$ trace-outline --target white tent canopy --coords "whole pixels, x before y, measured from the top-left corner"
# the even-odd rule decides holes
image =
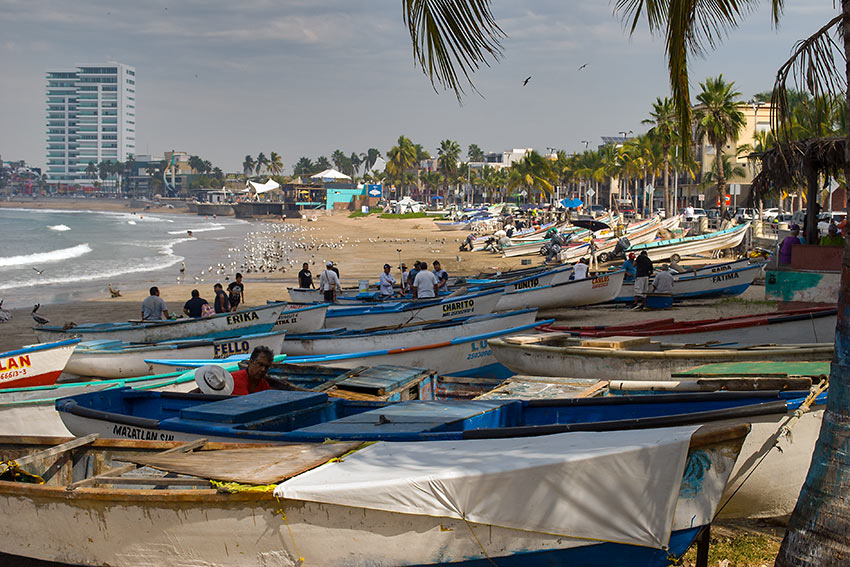
[[[251,181],[248,182],[255,192],[256,194],[260,194],[279,188],[280,186],[275,180],[269,179],[266,183],[262,184]]]
[[[331,168],[311,176],[311,179],[331,180],[338,179],[344,179],[351,180],[351,177],[344,174],[332,168]]]

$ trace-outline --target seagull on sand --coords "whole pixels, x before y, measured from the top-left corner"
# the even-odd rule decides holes
[[[522,82],[522,86],[526,86],[532,77],[530,76],[529,76]]]

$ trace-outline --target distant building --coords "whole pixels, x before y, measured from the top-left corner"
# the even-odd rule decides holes
[[[119,63],[106,64],[78,65],[72,69],[49,70],[46,74],[46,174],[50,184],[92,183],[97,177],[85,172],[90,162],[97,164],[104,161],[123,162],[136,151],[136,105],[135,68]]]

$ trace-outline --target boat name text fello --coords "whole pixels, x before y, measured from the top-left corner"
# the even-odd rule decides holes
[[[712,282],[721,282],[740,278],[739,272],[732,272],[715,276],[712,277]]]
[[[518,282],[514,285],[514,289],[517,290],[530,288],[537,287],[539,282],[538,278],[533,278],[533,279],[525,281]]]
[[[230,325],[242,323],[246,323],[251,321],[259,319],[259,318],[256,312],[250,311],[252,312],[244,312],[232,314],[227,316],[227,324]]]
[[[174,435],[169,433],[161,432],[130,426],[115,424],[113,428],[112,434],[116,436],[136,440],[167,441],[174,441]]]
[[[474,308],[474,300],[470,299],[444,304],[442,307],[443,317],[455,317],[467,313],[473,312]]]
[[[23,377],[27,375],[27,368],[31,367],[29,355],[22,355],[17,357],[10,357],[6,359],[0,359],[0,380],[6,380]]]
[[[231,355],[249,353],[249,341],[232,341],[227,343],[214,345],[214,358],[225,358]]]

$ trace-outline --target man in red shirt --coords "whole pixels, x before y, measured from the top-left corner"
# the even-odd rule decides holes
[[[232,395],[244,395],[270,389],[272,388],[266,379],[266,375],[273,362],[273,353],[267,346],[257,346],[253,351],[250,357],[247,369],[230,373],[234,380],[234,387]]]

